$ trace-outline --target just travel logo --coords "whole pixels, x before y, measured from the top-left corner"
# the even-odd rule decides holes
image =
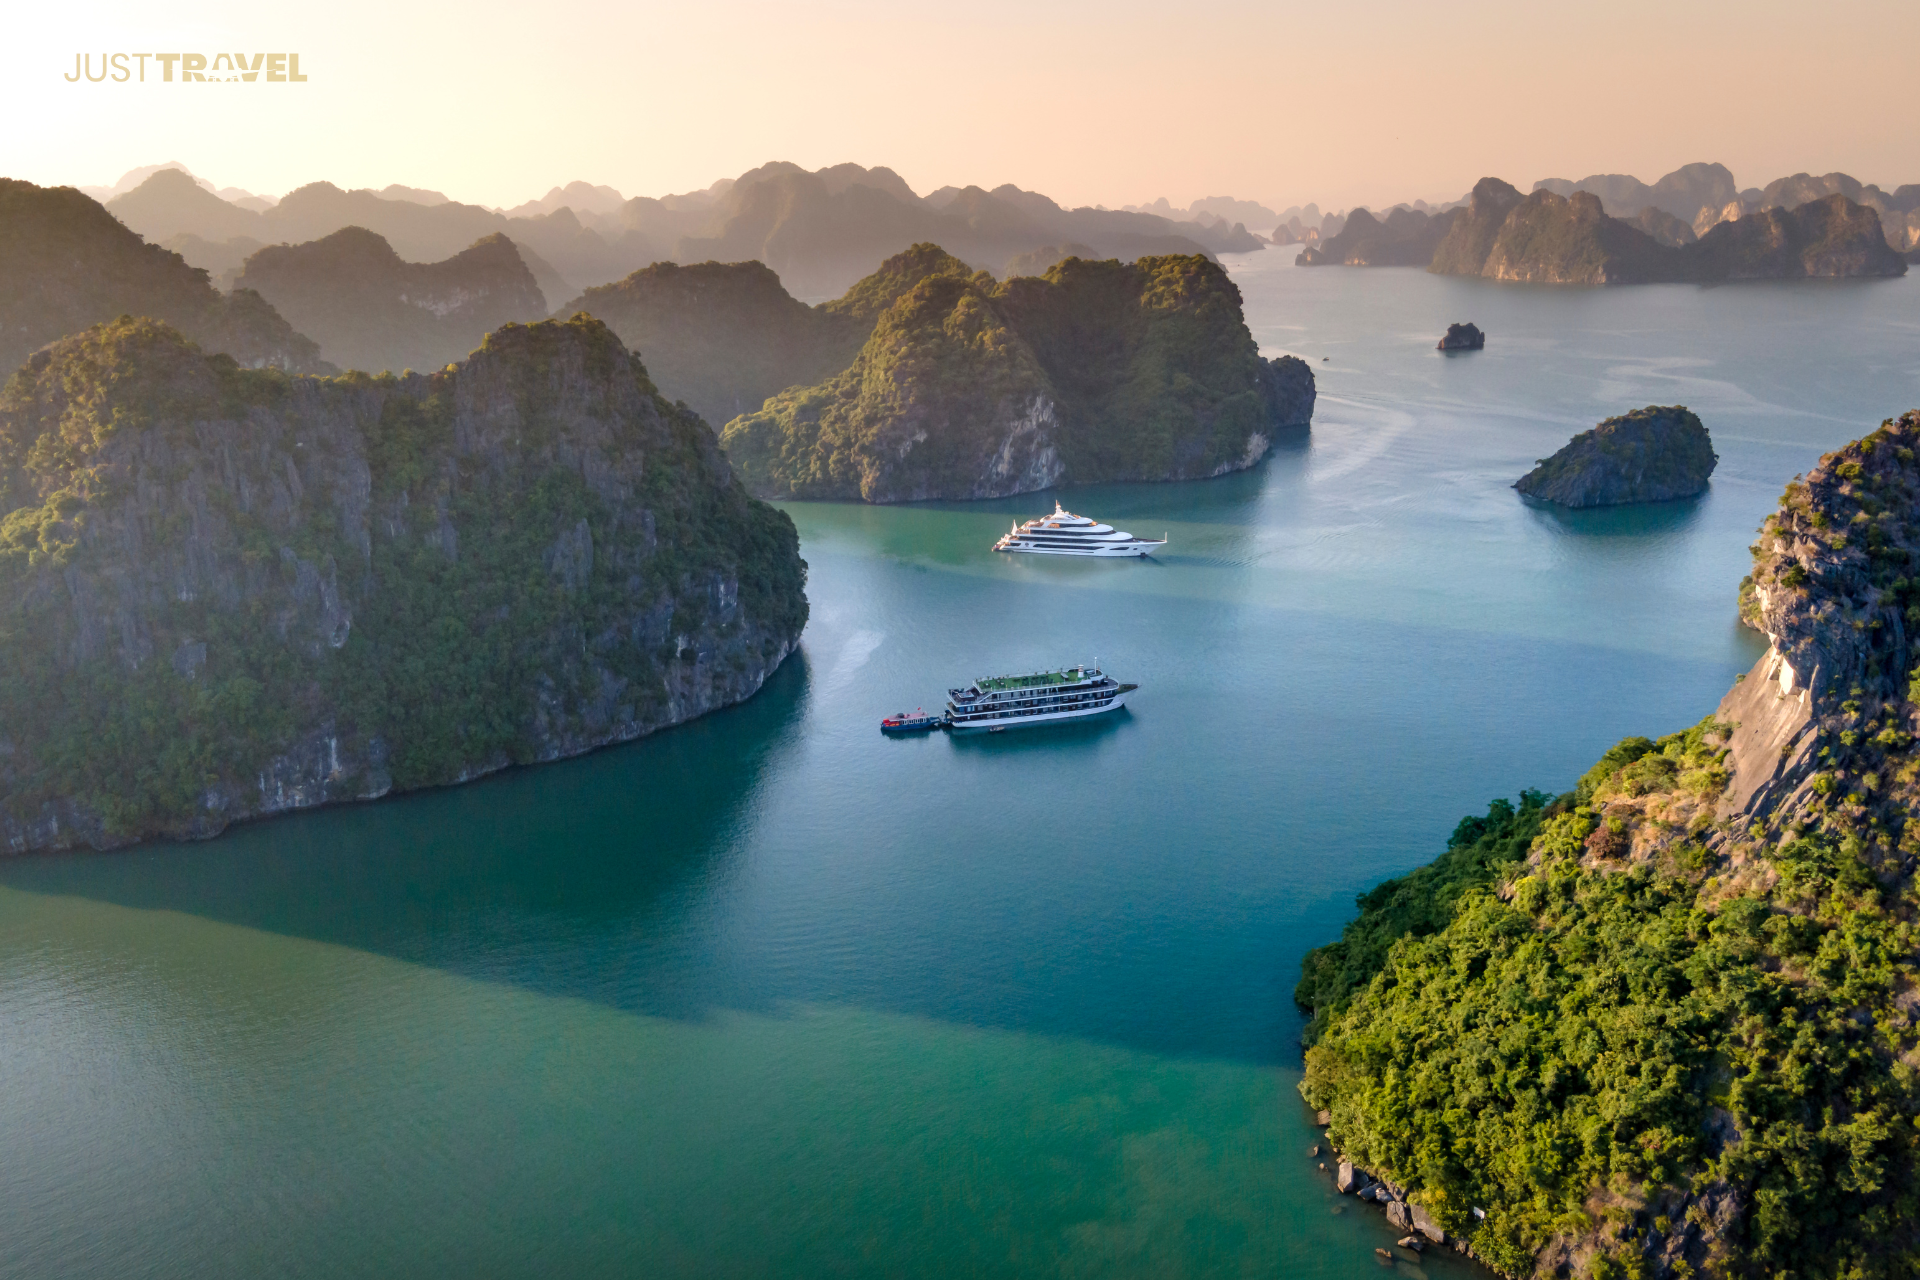
[[[104,53],[99,56],[97,75],[92,54],[76,54],[73,73],[62,73],[67,82],[149,82],[149,64],[151,60],[153,83],[295,83],[309,80],[301,71],[299,53],[151,53]]]

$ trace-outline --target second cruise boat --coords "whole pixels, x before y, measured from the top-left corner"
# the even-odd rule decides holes
[[[1017,525],[994,545],[995,551],[1102,557],[1144,557],[1166,544],[1166,539],[1154,540],[1136,538],[1129,533],[1066,511],[1057,501],[1055,513]]]
[[[950,689],[945,718],[949,728],[956,731],[980,729],[993,731],[1088,717],[1118,710],[1138,685],[1118,682],[1098,669],[1084,666],[1036,673],[982,678],[965,688]]]

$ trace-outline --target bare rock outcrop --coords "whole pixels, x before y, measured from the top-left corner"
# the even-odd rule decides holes
[[[1910,632],[1920,629],[1920,524],[1912,518],[1920,508],[1920,412],[1911,412],[1820,460],[1812,472],[1789,486],[1779,510],[1764,523],[1754,549],[1751,603],[1769,650],[1727,695],[1715,717],[1735,726],[1729,741],[1732,776],[1722,811],[1749,821],[1788,822],[1807,811],[1854,805],[1868,815],[1900,810],[1904,785],[1881,765],[1906,747],[1920,730],[1907,682],[1917,657]],[[1855,777],[1874,781],[1863,788],[1844,781]]]

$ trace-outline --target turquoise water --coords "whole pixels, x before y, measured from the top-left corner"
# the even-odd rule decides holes
[[[1305,1153],[1316,1135],[1296,1096],[1300,1018],[1288,999],[1302,951],[1337,934],[1357,891],[1434,856],[1458,816],[1523,787],[1562,788],[1611,741],[1697,721],[1759,650],[1732,620],[1750,533],[1796,470],[1920,398],[1920,282],[1567,292],[1488,286],[1405,271],[1296,270],[1270,252],[1234,266],[1262,347],[1312,357],[1323,391],[1316,422],[1255,471],[1207,483],[1070,490],[1068,506],[1172,542],[1155,562],[1063,562],[987,551],[1012,518],[1050,509],[1051,497],[886,509],[797,504],[814,612],[802,649],[751,703],[628,747],[446,791],[255,825],[206,844],[0,863],[0,1276],[1372,1276],[1385,1221],[1339,1202]],[[1566,515],[1527,505],[1507,486],[1532,463],[1608,412],[1678,400],[1702,414],[1722,459],[1709,495],[1656,508]],[[882,739],[875,722],[972,676],[1094,659],[1142,691],[1108,721],[989,737]],[[1448,321],[1470,319],[1491,334],[1486,352],[1444,358],[1430,348]],[[1407,1276],[1467,1274],[1436,1258]]]

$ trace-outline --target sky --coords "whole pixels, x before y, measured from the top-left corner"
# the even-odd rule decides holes
[[[1279,208],[1314,201],[1326,209],[1456,198],[1489,173],[1526,189],[1538,178],[1621,171],[1650,181],[1688,161],[1721,161],[1748,187],[1793,173],[1840,170],[1887,188],[1920,180],[1920,138],[1909,95],[1920,8],[1910,0],[1836,0],[1815,10],[1775,0],[1541,3],[1537,0],[1369,0],[1200,4],[1015,0],[919,4],[865,0],[704,0],[703,4],[370,0],[262,5],[255,0],[72,1],[12,11],[0,103],[10,127],[0,173],[44,184],[109,185],[135,166],[176,160],[219,185],[277,194],[322,178],[348,188],[403,183],[489,206],[514,205],[574,179],[614,186],[627,196],[694,190],[769,160],[891,166],[922,194],[943,185],[1014,183],[1073,206],[1231,195]],[[118,52],[298,53],[305,83],[165,83],[150,59],[145,81],[71,81],[78,55]]]

